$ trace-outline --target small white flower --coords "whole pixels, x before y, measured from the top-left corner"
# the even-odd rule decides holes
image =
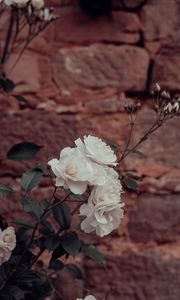
[[[44,0],[32,0],[31,3],[34,8],[39,10],[40,9],[44,7]]]
[[[157,82],[154,86],[154,90],[158,92],[162,91],[161,90],[161,88],[159,84]]]
[[[15,231],[13,227],[9,227],[2,231],[0,228],[0,265],[5,262],[8,261],[11,255],[11,253],[14,249],[16,246],[16,238]]]
[[[88,158],[97,163],[103,165],[111,165],[116,166],[117,164],[116,162],[117,158],[115,154],[109,146],[99,138],[94,136],[89,135],[84,137],[84,144],[80,138],[78,138],[75,142],[75,143],[79,150],[83,152]]]
[[[44,21],[46,22],[51,21],[55,19],[56,19],[56,17],[53,13],[53,12],[52,8],[48,9],[50,8],[42,8],[39,13],[39,16],[40,20]]]
[[[3,248],[0,247],[0,266],[4,263],[8,261],[10,259],[11,255],[12,252],[10,250]]]
[[[88,161],[77,148],[71,148],[67,147],[62,150],[60,154],[60,159],[53,159],[48,162],[50,166],[56,177],[56,186],[62,186],[66,189],[70,189],[73,193],[78,194],[82,194],[86,191],[88,183],[88,182],[92,180],[93,176],[93,169],[90,162],[88,162]]]
[[[176,112],[178,112],[180,107],[179,103],[176,101],[173,106],[173,110]]]
[[[169,113],[171,113],[173,109],[173,105],[169,102],[164,108],[164,112]]]
[[[108,234],[118,227],[120,223],[123,216],[123,211],[122,207],[125,205],[122,203],[120,203],[122,188],[120,181],[115,177],[115,170],[112,175],[107,175],[106,182],[104,186],[95,186],[92,191],[87,204],[83,204],[80,208],[80,215],[87,217],[81,222],[81,228],[84,232],[89,233],[95,231],[98,236],[102,237]],[[107,171],[112,173],[109,170]]]
[[[76,300],[96,300],[96,298],[94,296],[90,295],[86,296],[84,299],[82,298],[77,298]]]

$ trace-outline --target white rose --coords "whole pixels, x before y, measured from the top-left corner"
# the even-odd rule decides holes
[[[56,177],[56,186],[62,186],[66,189],[70,189],[73,193],[78,194],[82,194],[86,191],[88,183],[92,181],[93,175],[93,169],[91,164],[80,151],[76,148],[71,148],[67,147],[62,150],[60,154],[60,159],[53,159],[48,162],[50,166]]]
[[[8,6],[12,6],[10,5],[14,4],[14,0],[4,0],[4,4]]]
[[[84,299],[82,298],[77,298],[76,300],[96,300],[96,298],[94,296],[90,295],[86,296]]]
[[[16,237],[14,227],[9,227],[2,231],[0,228],[0,245],[1,249],[3,247],[11,251],[14,250],[14,249],[16,245]]]
[[[13,4],[20,7],[25,7],[27,4],[29,0],[13,0]],[[6,1],[7,1],[8,0],[6,0]]]
[[[89,160],[88,160],[91,165],[93,171],[93,175],[92,176],[89,180],[89,185],[93,185],[91,186],[98,185],[104,185],[106,181],[107,175],[106,169],[105,167],[93,162]]]
[[[84,137],[84,144],[80,138],[78,138],[75,142],[76,146],[89,158],[95,162],[104,165],[111,165],[116,166],[117,164],[116,162],[117,158],[115,154],[109,146],[99,138],[94,136],[89,135]]]
[[[81,222],[81,228],[84,232],[89,233],[95,231],[98,236],[102,237],[108,234],[118,227],[120,223],[123,216],[123,211],[122,207],[125,205],[122,203],[120,203],[122,188],[119,180],[116,178],[107,175],[107,180],[105,186],[95,186],[92,191],[87,203],[88,204],[83,204],[80,208],[80,215],[87,217]]]
[[[8,261],[10,259],[12,251],[11,253],[11,251],[7,249],[1,248],[1,245],[0,248],[0,266],[4,263]]]
[[[39,10],[40,9],[43,7],[44,7],[44,0],[32,0],[31,3],[34,8]]]
[[[8,261],[11,255],[11,253],[14,249],[16,246],[16,238],[15,231],[13,227],[9,227],[2,231],[0,228],[0,265],[5,262]]]

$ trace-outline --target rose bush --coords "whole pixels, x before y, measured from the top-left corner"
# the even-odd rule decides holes
[[[61,151],[60,155],[60,159],[53,159],[48,162],[56,178],[56,186],[62,186],[66,189],[68,189],[75,194],[83,194],[87,189],[88,185],[93,187],[86,204],[83,204],[80,208],[80,214],[87,217],[81,222],[81,229],[87,233],[96,232],[97,235],[101,237],[105,236],[118,227],[123,216],[123,208],[124,204],[121,203],[121,198],[122,186],[118,177],[118,173],[114,171],[114,169],[107,165],[116,165],[117,157],[110,147],[99,138],[89,135],[88,137],[84,136],[84,145],[80,138],[75,141],[77,147],[73,148],[66,148]]]

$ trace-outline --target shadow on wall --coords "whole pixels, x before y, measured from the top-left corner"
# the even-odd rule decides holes
[[[110,15],[112,10],[112,0],[79,0],[80,4],[81,7],[86,14],[94,18],[95,18],[102,15]]]

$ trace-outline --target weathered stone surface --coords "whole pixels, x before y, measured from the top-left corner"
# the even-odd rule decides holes
[[[9,77],[17,84],[15,91],[15,92],[20,93],[18,92],[24,93],[28,93],[26,92],[32,93],[36,93],[40,88],[40,79],[41,77],[39,67],[39,60],[37,55],[32,55],[32,53],[25,53],[20,60],[15,68],[12,69],[12,72],[9,72],[14,65],[16,63],[19,56],[16,54],[11,55],[10,60],[8,60],[8,62],[6,66],[6,71],[8,74],[9,73]]]
[[[180,194],[175,195],[165,195],[162,197],[154,195],[143,194],[140,196],[138,196],[136,207],[134,211],[132,211],[129,217],[129,223],[128,227],[130,236],[133,241],[138,242],[144,243],[153,240],[159,243],[165,243],[179,240],[180,228],[180,221],[179,217],[180,211],[180,202],[179,200]]]
[[[74,47],[70,49],[68,48],[61,49],[54,60],[54,67],[55,79],[61,90],[61,94],[73,95],[85,89],[101,89],[107,87],[113,87],[119,90],[126,90],[141,91],[145,89],[146,85],[147,74],[149,59],[147,52],[141,48],[130,46],[92,45],[88,47]]]
[[[180,84],[179,86],[180,79],[180,75],[179,71],[180,67],[180,47],[174,48],[169,48],[163,48],[158,54],[155,58],[154,66],[153,70],[152,83],[157,82],[164,88],[171,90],[180,91]]]
[[[30,141],[35,143],[44,147],[37,156],[37,158],[30,161],[26,161],[25,163],[13,161],[5,160],[1,163],[0,175],[7,176],[17,177],[22,174],[23,170],[33,166],[38,162],[46,162],[51,157],[59,154],[60,149],[66,146],[70,146],[74,140],[77,136],[76,121],[75,123],[74,117],[65,115],[61,116],[54,113],[26,110],[13,115],[1,115],[1,124],[0,128],[1,142],[0,157],[4,160],[8,150],[15,144],[24,141]]]
[[[107,256],[107,263],[108,261],[107,271],[103,270],[102,267],[98,267],[95,263],[88,261],[85,268],[86,274],[87,285],[95,296],[99,297],[101,299],[116,300],[122,299],[125,300],[160,300],[158,299],[167,300],[178,300],[179,298],[180,265],[180,260],[163,260],[159,257],[150,253],[144,254],[137,254],[129,253],[121,256]]]
[[[98,42],[127,43],[132,44],[138,42],[140,37],[139,33],[141,25],[137,15],[132,13],[120,12],[113,12],[111,17],[102,17],[95,19],[89,17],[81,11],[77,11],[77,12],[63,16],[56,21],[55,32],[55,40],[58,42],[71,42],[81,44],[87,43],[86,44]],[[61,14],[61,8],[60,11]]]
[[[128,158],[127,158],[125,162],[128,170],[135,170],[137,165],[142,165],[145,160],[150,161],[152,163],[163,165],[166,167],[180,168],[180,154],[178,150],[179,148],[180,134],[179,127],[180,121],[179,117],[174,119],[169,121],[160,128],[149,137],[138,149],[142,151],[147,157],[147,158],[138,157],[138,156],[134,154],[130,154]],[[132,139],[131,146],[135,145],[145,133],[152,125],[155,120],[155,115],[154,111],[145,105],[139,112],[138,116],[136,120],[137,124],[135,127],[134,132]]]
[[[146,4],[144,0],[128,0],[124,1],[118,0],[112,0],[112,5],[113,9],[127,9],[131,10],[139,8]]]
[[[167,42],[173,39],[174,38],[178,38],[177,34],[177,30],[179,26],[179,11],[180,7],[179,3],[175,0],[168,1],[160,0],[158,1],[150,0],[143,8],[141,12],[141,19],[143,24],[143,28],[145,41],[155,41],[159,40],[161,41],[165,40]]]
[[[30,103],[30,105],[33,104],[33,97],[37,105],[37,99],[35,98],[42,99],[43,101],[51,97],[55,97],[57,94],[57,89],[53,81],[53,77],[51,65],[51,61],[48,57],[44,56],[31,52],[27,51],[21,58],[16,67],[11,70],[13,71],[8,73],[9,78],[13,80],[16,86],[13,92],[21,95],[25,95],[27,99]],[[7,73],[11,69],[18,58],[18,54],[13,54],[8,62],[7,61],[6,69]],[[41,76],[42,73],[45,76]]]

